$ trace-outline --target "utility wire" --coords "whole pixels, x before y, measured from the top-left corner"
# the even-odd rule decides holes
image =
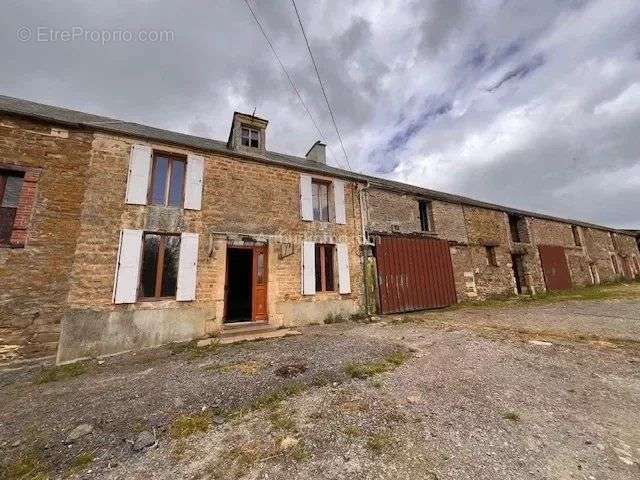
[[[244,0],[252,16],[259,28],[268,45],[272,51],[278,63],[288,80],[290,84],[312,122],[321,139],[327,144],[327,149],[332,159],[342,168],[344,168],[344,166],[338,163],[333,155],[331,150],[328,146],[328,143],[326,137],[315,120],[310,110],[304,101],[298,89],[279,56],[261,23],[251,6],[248,0]]]
[[[335,118],[334,114],[326,93],[325,88],[321,79],[316,61],[313,55],[308,38],[307,37],[295,0],[291,0],[307,47],[311,59],[325,100],[330,114],[331,119],[341,145],[342,150],[350,170],[352,170],[346,150],[339,130]]]

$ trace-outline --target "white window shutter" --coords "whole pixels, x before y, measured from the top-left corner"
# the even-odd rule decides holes
[[[302,220],[309,221],[313,221],[313,210],[312,187],[312,180],[310,176],[306,175],[300,175],[300,196],[301,216]]]
[[[345,199],[345,192],[344,181],[338,180],[333,180],[333,190],[335,206],[335,222],[338,224],[346,224]]]
[[[204,158],[201,156],[189,154],[187,160],[185,186],[184,209],[201,210],[201,203],[203,186]]]
[[[118,253],[118,261],[116,269],[113,299],[114,303],[120,304],[125,303],[135,303],[137,299],[137,294],[139,282],[140,267],[142,254],[142,241],[143,231],[126,229],[121,231]]]
[[[302,295],[313,295],[316,293],[315,284],[315,242],[303,242],[302,252]]]
[[[349,262],[347,246],[346,244],[337,244],[336,246],[338,263],[338,274],[339,294],[346,294],[351,293],[350,277],[349,270]]]
[[[198,247],[199,236],[195,233],[182,233],[181,238],[176,297],[177,301],[189,301],[195,299],[197,275]]]
[[[151,147],[144,145],[133,145],[131,149],[126,193],[125,202],[128,204],[147,205],[147,196],[151,172],[151,167],[152,151]]]

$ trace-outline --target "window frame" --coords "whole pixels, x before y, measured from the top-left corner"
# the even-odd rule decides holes
[[[147,195],[147,205],[168,208],[177,208],[184,209],[184,205],[186,190],[187,167],[188,161],[187,156],[165,151],[154,150],[152,153],[151,170],[149,185]],[[167,175],[164,188],[164,200],[163,204],[159,204],[153,203],[153,191],[156,172],[156,157],[163,157],[169,159],[168,166]],[[181,186],[182,190],[181,200],[179,206],[172,205],[168,205],[171,186],[171,178],[173,174],[173,161],[179,161],[184,163],[184,173]]]
[[[141,248],[139,281],[137,299],[141,302],[150,302],[168,300],[175,300],[177,295],[177,285],[179,280],[176,276],[176,293],[172,296],[162,296],[162,276],[164,272],[164,255],[166,247],[166,238],[171,237],[178,237],[180,241],[178,249],[178,265],[180,260],[181,239],[181,233],[171,233],[152,231],[143,231],[142,238],[142,244]],[[158,248],[158,252],[156,260],[156,273],[154,285],[154,296],[144,296],[143,279],[144,255],[145,237],[148,235],[155,235],[159,236],[161,240]]]
[[[326,244],[316,243],[314,246],[314,264],[317,268],[318,261],[317,257],[320,251],[320,285],[318,285],[318,272],[316,267],[315,287],[316,293],[336,293],[336,270],[335,266],[336,260],[336,244]],[[326,249],[330,249],[331,253],[331,289],[327,289],[327,282],[328,274],[326,264]]]
[[[244,147],[260,149],[261,139],[261,130],[251,126],[244,124],[239,125],[241,129],[240,136],[240,144]],[[245,138],[243,134],[245,129],[248,131],[248,135],[247,139],[249,144],[245,145],[244,142]],[[254,132],[256,135],[256,139],[257,145],[252,145],[253,137]]]
[[[420,225],[421,232],[434,232],[435,230],[433,223],[432,214],[432,200],[422,199],[418,201]]]
[[[311,200],[312,206],[313,222],[331,223],[335,222],[335,202],[333,190],[333,181],[312,177],[311,182]],[[327,219],[317,218],[316,217],[315,201],[316,195],[314,195],[314,185],[320,185],[326,187],[327,191]]]
[[[15,226],[16,217],[20,208],[20,200],[24,188],[26,171],[22,169],[12,168],[4,168],[0,165],[0,209],[5,208],[13,210],[13,218],[11,221],[11,227],[9,230],[9,236],[6,240],[0,239],[0,247],[13,247],[11,240]],[[22,180],[18,194],[17,204],[12,207],[3,207],[2,204],[6,189],[6,185],[8,177],[16,177]]]

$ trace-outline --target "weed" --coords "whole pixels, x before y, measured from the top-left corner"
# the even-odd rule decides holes
[[[519,422],[521,418],[519,414],[517,412],[511,411],[507,411],[502,414],[502,418],[515,422]]]
[[[406,360],[406,354],[400,351],[397,351],[385,356],[383,360],[367,363],[354,363],[348,364],[345,368],[346,373],[352,378],[359,379],[366,379],[375,375],[387,372],[392,370],[403,364]]]
[[[347,321],[347,318],[344,314],[340,313],[335,313],[331,312],[325,317],[324,322],[326,324],[330,324],[343,323]]]
[[[94,460],[94,454],[90,452],[82,452],[76,456],[68,470],[66,471],[65,476],[70,476],[81,472],[87,468]]]
[[[369,437],[366,443],[366,447],[371,451],[377,454],[382,453],[391,447],[395,443],[393,438],[390,435],[381,433],[382,434],[376,434]]]
[[[212,343],[208,345],[200,347],[197,345],[197,341],[184,342],[180,343],[171,343],[168,347],[172,355],[187,354],[191,359],[196,359],[209,354],[217,353],[220,345],[216,339],[212,339]]]
[[[202,412],[204,413],[199,413],[192,416],[181,416],[175,419],[171,425],[170,430],[170,434],[173,439],[180,439],[188,437],[196,433],[207,431],[211,424],[211,418],[208,412]]]
[[[49,469],[44,465],[38,455],[32,452],[30,452],[21,456],[16,462],[2,465],[2,471],[0,471],[0,479],[5,480],[47,480],[49,477],[48,473]]]
[[[85,373],[88,371],[88,365],[80,362],[46,368],[41,370],[35,380],[35,383],[42,384],[56,381],[67,380],[76,377]]]
[[[353,438],[362,436],[363,433],[360,428],[352,426],[348,427],[346,427],[343,431],[343,432],[346,436],[351,437]]]
[[[296,383],[291,383],[276,391],[259,397],[255,399],[250,408],[251,410],[266,409],[275,409],[287,398],[298,394],[305,390],[304,385]]]
[[[278,430],[291,431],[297,431],[295,420],[291,416],[285,415],[279,411],[273,411],[269,417],[270,422],[274,429]]]

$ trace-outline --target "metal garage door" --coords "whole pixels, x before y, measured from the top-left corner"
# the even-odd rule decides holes
[[[541,263],[547,290],[566,290],[572,288],[572,284],[564,248],[563,246],[540,245],[539,248]]]
[[[434,239],[381,236],[376,238],[376,257],[381,313],[395,313],[448,306],[457,302],[453,269],[447,241]]]

